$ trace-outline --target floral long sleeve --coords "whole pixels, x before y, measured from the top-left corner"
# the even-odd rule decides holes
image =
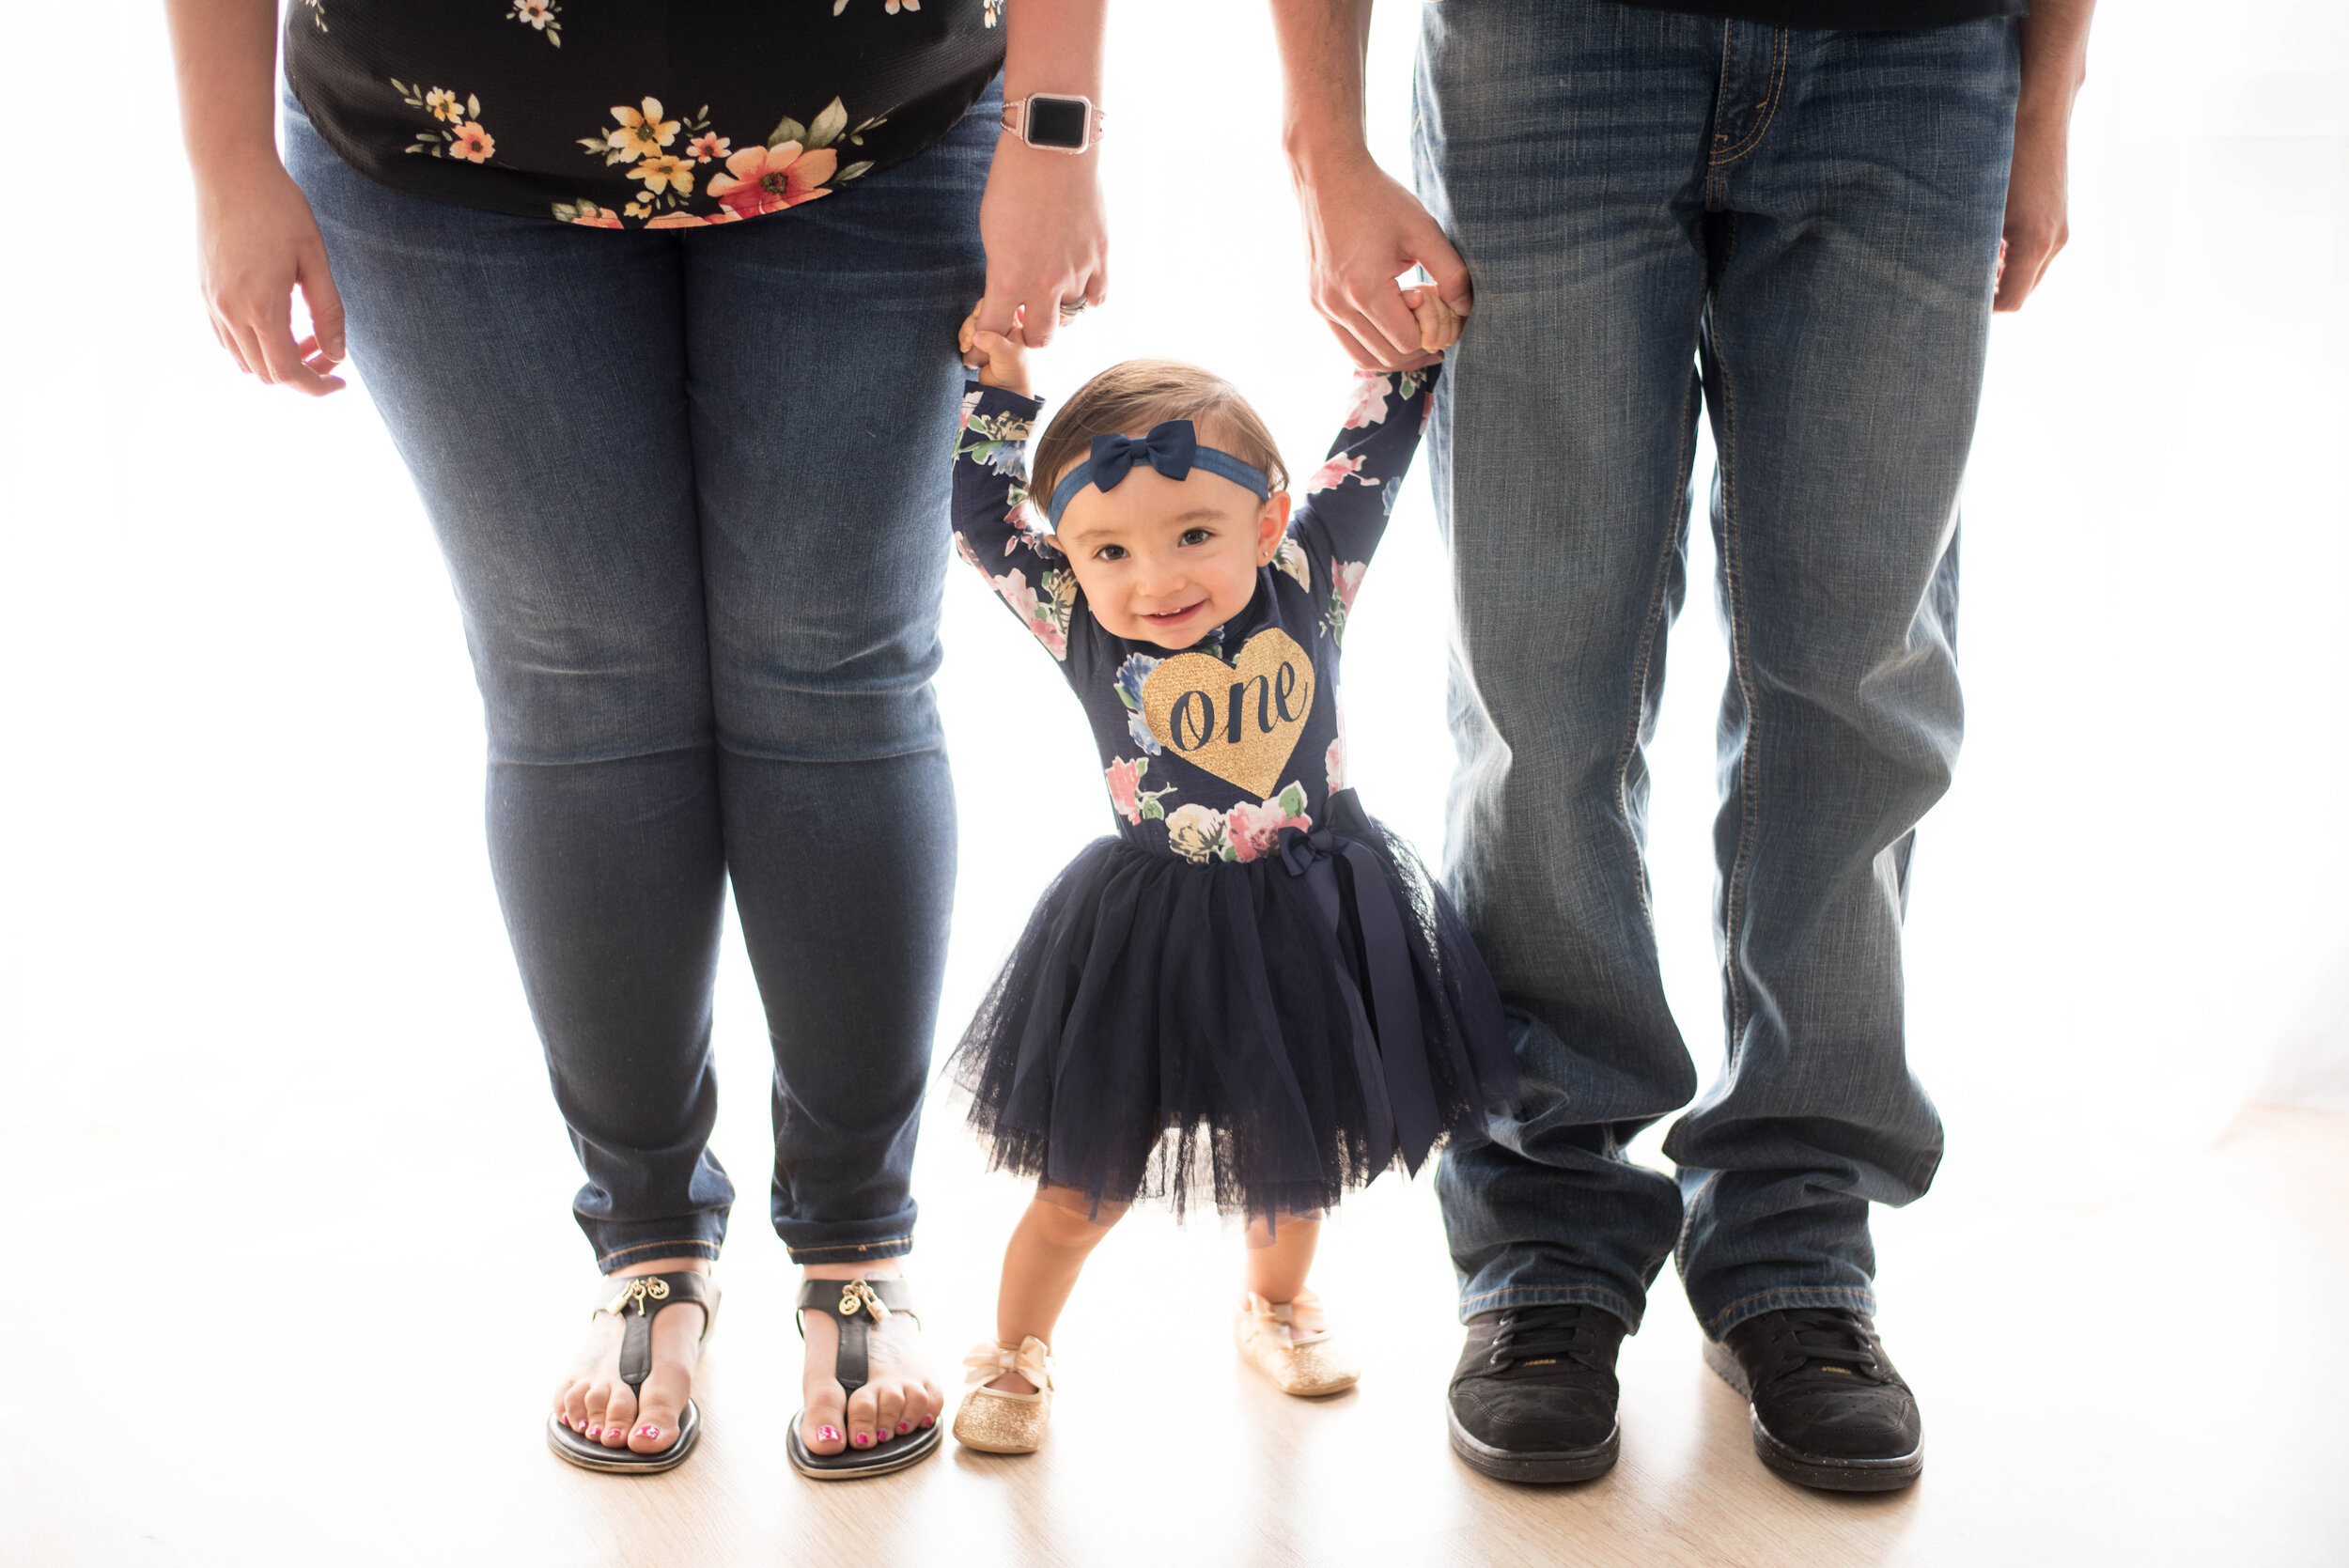
[[[1419,371],[1357,374],[1346,420],[1322,466],[1310,476],[1291,526],[1291,537],[1302,544],[1304,555],[1327,576],[1317,589],[1326,597],[1324,626],[1333,642],[1342,642],[1347,618],[1368,565],[1378,545],[1424,427],[1429,399],[1440,366]],[[1284,550],[1282,565],[1295,576],[1302,564]]]
[[[953,523],[958,554],[980,571],[996,593],[1057,660],[1066,663],[1077,593],[1075,578],[1063,558],[1044,538],[1040,514],[1027,494],[1026,448],[1042,404],[1038,400],[999,389],[972,386],[966,392],[954,464]]]

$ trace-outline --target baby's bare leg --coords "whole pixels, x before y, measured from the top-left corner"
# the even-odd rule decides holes
[[[1275,1304],[1292,1302],[1304,1287],[1316,1250],[1322,1223],[1318,1218],[1283,1218],[1269,1225],[1260,1219],[1250,1223],[1244,1285],[1247,1290]]]
[[[1126,1210],[1126,1204],[1103,1204],[1095,1218],[1086,1200],[1065,1189],[1045,1188],[1030,1203],[1006,1249],[999,1294],[997,1343],[1015,1347],[1031,1335],[1050,1344],[1059,1317],[1091,1251]],[[1035,1392],[1033,1383],[1016,1374],[1003,1374],[986,1385],[1011,1393]]]

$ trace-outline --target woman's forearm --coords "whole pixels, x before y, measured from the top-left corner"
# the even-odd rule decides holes
[[[277,16],[273,0],[164,0],[178,78],[185,145],[199,185],[210,185],[250,168],[257,160],[277,161],[273,133]]]
[[[1035,93],[1086,97],[1100,105],[1102,92],[1106,0],[1011,0],[1004,11],[1005,40],[1004,90],[1005,101],[1019,101]]]

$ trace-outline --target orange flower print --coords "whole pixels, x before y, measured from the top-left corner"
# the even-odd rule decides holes
[[[455,128],[448,148],[448,156],[478,164],[487,162],[494,153],[494,139],[479,123],[469,120]]]
[[[726,159],[726,172],[710,179],[708,193],[741,218],[757,216],[792,207],[829,194],[821,186],[835,174],[838,155],[829,147],[804,153],[798,142],[786,142],[772,147],[746,147]]]
[[[628,178],[643,181],[648,195],[672,190],[679,195],[690,194],[693,188],[694,177],[692,164],[684,159],[670,153],[660,153],[645,158],[628,172]]]
[[[396,78],[389,81],[405,104],[428,114],[437,124],[415,134],[406,152],[440,157],[452,157],[480,165],[494,155],[495,140],[482,123],[482,106],[476,94],[460,97],[451,90],[402,83]]]
[[[714,161],[722,162],[728,158],[732,149],[730,138],[705,132],[689,142],[687,151],[696,163],[707,163]]]
[[[658,99],[647,97],[642,101],[641,111],[624,106],[614,106],[611,112],[618,126],[606,134],[606,142],[621,162],[630,162],[666,147],[675,139],[680,123],[675,119],[662,119],[662,106]]]

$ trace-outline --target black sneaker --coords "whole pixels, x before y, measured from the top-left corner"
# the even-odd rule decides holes
[[[1893,1491],[1914,1483],[1922,1469],[1921,1419],[1911,1390],[1892,1366],[1868,1315],[1849,1310],[1802,1308],[1763,1313],[1733,1327],[1724,1342],[1706,1341],[1705,1363],[1750,1401],[1753,1447],[1767,1468],[1807,1486],[1838,1491]]]
[[[1605,1311],[1580,1304],[1517,1307],[1477,1314],[1470,1320],[1464,1350],[1450,1387],[1448,1419],[1452,1450],[1470,1466],[1492,1477],[1520,1483],[1567,1483],[1595,1479],[1615,1465],[1621,1442],[1615,1415],[1620,1391],[1613,1367],[1626,1326]]]

